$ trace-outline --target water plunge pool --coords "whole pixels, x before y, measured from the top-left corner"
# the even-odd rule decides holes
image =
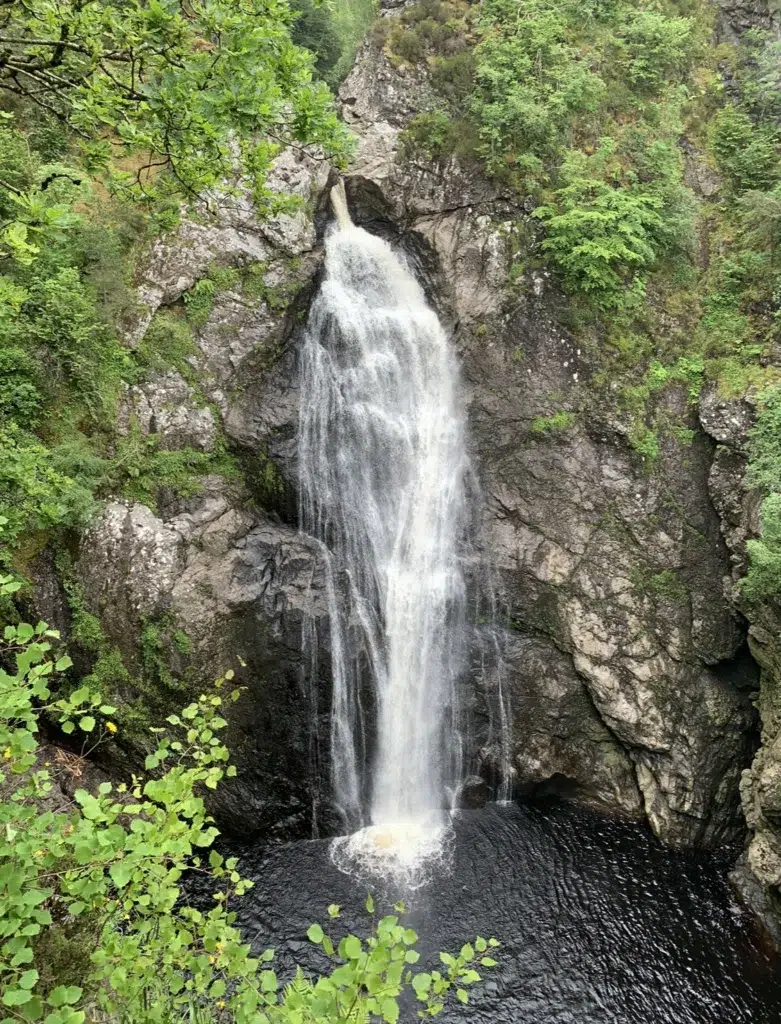
[[[781,1020],[781,963],[730,889],[726,878],[732,859],[725,854],[673,853],[661,846],[643,827],[614,823],[564,804],[543,807],[492,805],[482,810],[460,812],[455,822],[454,858],[451,873],[435,873],[430,883],[408,898],[408,922],[420,935],[421,966],[435,962],[438,950],[454,951],[477,934],[501,940],[500,963],[474,991],[468,1007],[449,1005],[440,1020],[516,1024],[779,1024]],[[328,903],[340,903],[344,913],[333,932],[367,933],[371,923],[364,909],[367,888],[333,866],[328,839],[259,849],[235,848],[243,875],[254,878],[256,885],[240,902],[239,923],[257,951],[273,945],[283,976],[298,964],[313,971],[328,969],[326,959],[304,936],[312,921],[325,922]],[[379,912],[383,912],[402,894],[388,891],[385,902],[375,886]],[[402,1019],[416,1020],[412,1005]]]

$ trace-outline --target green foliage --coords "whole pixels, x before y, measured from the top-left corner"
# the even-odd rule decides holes
[[[23,1020],[43,1020],[45,1024],[83,1024],[88,1012],[141,1024],[157,1024],[196,1019],[229,1019],[239,1024],[261,1021],[296,1024],[308,1021],[377,1020],[392,1024],[399,1019],[399,999],[406,990],[415,996],[424,1017],[438,1015],[451,991],[460,1002],[468,1002],[468,989],[482,978],[476,967],[492,968],[496,962],[489,954],[499,943],[479,937],[456,955],[440,954],[442,970],[418,971],[417,934],[402,924],[398,912],[379,919],[366,939],[350,934],[336,937],[316,924],[307,933],[333,963],[331,972],[314,979],[301,973],[283,990],[271,965],[273,949],[253,957],[236,926],[231,904],[252,885],[237,872],[237,861],[210,849],[217,835],[202,796],[235,772],[219,734],[227,727],[223,709],[240,694],[230,689],[231,671],[154,733],[158,743],[146,759],[147,777],[134,776],[130,785],[102,782],[96,792],[78,788],[73,803],[58,811],[42,809],[56,782],[48,769],[36,765],[40,715],[56,719],[64,731],[86,733],[92,746],[117,730],[109,717],[116,711],[85,685],[60,700],[53,693],[53,680],[72,666],[69,658],[52,653],[59,635],[43,624],[6,627],[0,646],[0,781],[15,780],[13,793],[0,803],[0,989],[3,1006]],[[215,884],[214,907],[203,911],[187,904],[180,884],[185,872],[205,873]],[[78,955],[68,957],[66,977],[52,974],[53,953],[59,959],[79,939]],[[11,577],[0,578],[0,596],[12,595],[20,586]],[[330,922],[339,920],[339,907],[328,907]],[[369,896],[366,912],[374,914],[374,901]]]
[[[34,426],[39,418],[43,408],[42,382],[38,364],[31,353],[14,344],[0,349],[0,418]]]
[[[339,0],[333,3],[326,0],[292,0],[290,7],[297,16],[291,34],[294,42],[315,54],[317,74],[333,88],[337,87],[346,76],[349,71],[359,44],[368,30],[376,13],[377,5],[376,0]]]
[[[242,172],[251,183],[257,202],[268,205],[274,201],[266,186],[266,176],[273,157],[288,143],[318,144],[337,158],[347,151],[347,137],[334,112],[326,87],[312,80],[312,56],[290,40],[291,14],[284,0],[200,0],[185,9],[173,0],[130,5],[112,0],[91,2],[43,0],[33,6],[13,5],[3,20],[4,59],[0,65],[0,90],[21,97],[62,119],[75,135],[86,167],[104,174],[112,188],[140,197],[181,193],[192,197]]]
[[[657,573],[645,573],[636,581],[640,590],[655,599],[676,602],[676,603],[685,602],[689,596],[687,588],[677,572],[671,568]]]
[[[454,155],[461,158],[470,158],[474,155],[476,135],[473,126],[464,119],[455,119],[440,108],[420,113],[412,119],[403,133],[402,140],[402,152],[409,159],[422,159],[432,162],[446,160]]]
[[[696,48],[695,23],[693,19],[668,17],[654,9],[630,9],[625,13],[616,33],[619,66],[632,86],[652,92],[662,89],[668,80],[682,77],[691,68]]]
[[[750,561],[748,572],[741,585],[743,595],[749,602],[778,601],[781,597],[781,493],[773,493],[764,500],[761,510],[762,535],[760,539],[748,540],[747,549]]]
[[[628,439],[632,448],[647,461],[652,463],[658,458],[660,451],[660,439],[658,433],[642,421],[636,421],[629,432]]]
[[[702,25],[696,18],[671,16],[657,4],[624,2],[573,4],[565,0],[487,0],[478,6],[431,1],[407,8],[394,26],[385,28],[389,50],[409,62],[427,60],[441,105],[416,117],[405,136],[405,154],[440,160],[452,155],[482,157],[488,170],[534,199],[534,214],[546,229],[541,251],[559,272],[568,292],[585,296],[600,313],[631,312],[642,307],[649,276],[674,256],[689,260],[694,243],[694,203],[682,180],[682,163],[678,142],[687,87],[704,44]]]
[[[598,308],[607,311],[635,306],[643,299],[645,273],[654,263],[661,247],[659,241],[663,226],[663,199],[646,191],[620,187],[605,181],[601,174],[591,172],[591,165],[604,163],[605,152],[601,151],[590,158],[578,151],[572,151],[565,158],[561,173],[563,184],[554,194],[555,204],[538,206],[534,212],[544,223],[548,234],[542,246],[560,269],[564,285],[573,291],[581,291],[593,298]]]
[[[218,475],[228,478],[237,478],[238,470],[233,459],[222,450],[205,452],[188,447],[174,450],[161,449],[158,435],[144,435],[134,426],[126,437],[119,439],[116,458],[111,468],[110,491],[120,491],[127,498],[144,503],[155,510],[162,491],[182,499],[201,492],[203,476]]]
[[[13,544],[18,537],[28,531],[47,530],[60,526],[79,527],[87,522],[93,510],[93,500],[91,492],[77,481],[57,471],[50,450],[36,438],[22,430],[13,423],[4,428],[0,427],[0,514],[2,521],[0,528],[0,540],[6,544]]]
[[[756,396],[760,410],[755,427],[750,432],[749,443],[750,460],[747,480],[750,485],[758,487],[766,491],[781,491],[781,385],[778,385]]]
[[[758,488],[767,494],[760,509],[761,538],[747,541],[747,548],[750,563],[747,575],[742,582],[742,593],[749,602],[778,601],[781,597],[781,383],[757,395],[759,410],[756,424],[749,436],[749,465],[746,480],[749,485]]]
[[[59,267],[52,276],[37,280],[30,290],[24,309],[29,319],[24,328],[24,335],[29,345],[46,348],[60,368],[68,387],[78,395],[88,414],[96,420],[108,421],[115,410],[115,397],[127,360],[126,355],[101,321],[96,308],[96,302],[75,267]]]
[[[752,189],[759,190],[771,187],[779,178],[779,136],[776,126],[766,124],[756,125],[746,111],[729,104],[718,112],[713,119],[710,134],[710,145],[720,171],[732,190],[737,193]]]
[[[192,368],[189,361],[197,352],[192,330],[189,320],[171,308],[156,313],[136,350],[136,360],[143,372],[156,371],[164,371],[172,367],[176,369],[187,379],[192,375]]]
[[[541,435],[559,432],[567,430],[574,422],[575,418],[573,413],[564,410],[560,410],[554,414],[544,417],[538,417],[532,420],[530,429],[532,434]]]
[[[342,51],[342,46],[334,20],[332,9],[317,0],[295,0],[290,4],[297,17],[291,31],[292,39],[296,44],[309,50],[315,55],[318,75],[325,80],[338,62]]]
[[[474,21],[474,12],[466,0],[421,0],[421,2],[401,10],[398,20],[381,19],[375,26],[374,36],[376,41],[384,42],[393,58],[409,63],[416,63],[428,57],[436,69],[438,59],[452,56],[464,50],[471,36],[471,27]]]

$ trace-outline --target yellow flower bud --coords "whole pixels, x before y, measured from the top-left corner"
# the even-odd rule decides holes
[[[107,730],[112,734],[117,732],[117,728],[116,724],[110,721],[106,721],[106,726]]]

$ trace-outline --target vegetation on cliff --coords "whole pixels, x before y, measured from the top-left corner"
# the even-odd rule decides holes
[[[336,117],[328,89],[314,78],[313,55],[290,40],[294,17],[286,4],[206,0],[185,10],[177,3],[126,5],[107,2],[5,6],[0,17],[0,499],[3,521],[0,560],[22,567],[51,531],[82,526],[92,513],[96,497],[119,492],[153,503],[160,489],[191,494],[200,475],[232,472],[224,445],[213,452],[161,450],[155,437],[116,433],[117,404],[128,387],[142,382],[152,370],[187,367],[188,335],[205,287],[185,303],[187,316],[157,324],[143,345],[133,350],[121,341],[123,319],[131,312],[134,255],[158,233],[177,225],[182,201],[200,197],[199,216],[209,216],[209,206],[239,187],[249,190],[260,212],[290,208],[291,198],[266,187],[269,163],[286,144],[317,144],[338,162],[348,151],[348,136]],[[217,288],[217,274],[204,283]]]
[[[564,319],[603,370],[584,386],[583,402],[598,395],[629,422],[629,440],[650,466],[665,441],[686,444],[692,433],[658,409],[658,398],[668,386],[684,387],[691,406],[696,406],[702,386],[712,381],[725,398],[748,395],[760,411],[751,451],[755,464],[778,458],[769,441],[781,374],[778,368],[781,211],[781,107],[778,72],[781,48],[775,34],[751,29],[736,43],[719,38],[715,6],[703,0],[669,2],[500,0],[427,0],[405,9],[394,24],[382,18],[374,35],[396,63],[426,63],[438,101],[415,118],[407,131],[405,153],[430,161],[475,160],[519,198],[539,226],[534,239],[524,230],[510,274],[518,289],[534,270],[553,269],[570,303]],[[744,594],[751,599],[779,594],[778,576],[767,570],[778,556],[777,502],[773,498],[763,508],[764,537],[750,546],[753,568]],[[777,493],[776,475],[752,470],[748,481]]]

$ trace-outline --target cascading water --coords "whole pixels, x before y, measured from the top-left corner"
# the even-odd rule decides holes
[[[325,280],[313,305],[303,352],[299,462],[302,528],[322,543],[329,588],[333,693],[331,746],[333,787],[348,828],[361,830],[336,844],[336,853],[348,862],[413,881],[421,865],[442,848],[447,792],[453,792],[461,773],[456,684],[463,661],[465,586],[459,550],[466,533],[465,482],[468,468],[456,362],[447,337],[419,284],[386,242],[351,224],[342,189],[333,195],[338,227],[327,235]]]

